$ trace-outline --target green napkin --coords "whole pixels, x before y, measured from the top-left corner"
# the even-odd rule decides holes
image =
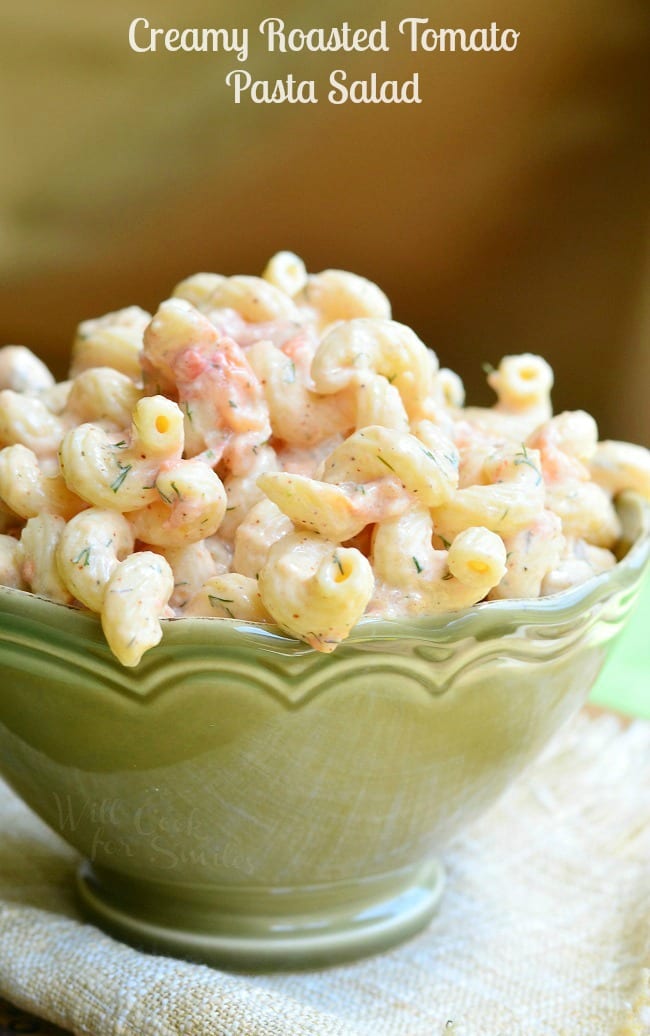
[[[648,576],[627,626],[615,645],[590,697],[591,702],[631,715],[650,719],[650,576]]]

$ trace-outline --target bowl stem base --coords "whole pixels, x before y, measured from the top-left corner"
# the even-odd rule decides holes
[[[167,886],[161,902],[159,888],[106,872],[83,861],[77,872],[77,891],[83,911],[104,931],[146,952],[156,952],[240,971],[294,970],[338,964],[389,949],[422,930],[434,915],[445,884],[441,862],[433,859],[402,874],[387,896],[370,900],[362,898],[334,906],[316,893],[314,910],[282,913],[238,914],[219,909],[219,891],[207,888],[192,891],[191,904],[181,889],[175,901],[173,886]]]

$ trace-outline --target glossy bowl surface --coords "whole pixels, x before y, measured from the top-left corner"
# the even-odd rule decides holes
[[[451,837],[489,806],[584,700],[602,665],[609,642],[621,628],[637,594],[650,551],[647,508],[632,496],[621,502],[628,552],[615,569],[573,590],[535,601],[491,602],[451,615],[408,621],[364,620],[333,655],[320,654],[274,629],[231,620],[166,621],[163,641],[134,669],[123,669],[112,657],[94,616],[6,588],[0,588],[0,771],[20,797],[84,857],[78,880],[82,903],[99,925],[139,945],[237,968],[300,967],[334,962],[386,948],[426,925],[443,887],[438,855]]]

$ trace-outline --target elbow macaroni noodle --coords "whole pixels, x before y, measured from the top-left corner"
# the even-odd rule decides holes
[[[71,595],[92,611],[101,612],[107,583],[120,561],[125,559],[134,549],[135,536],[129,521],[120,512],[90,507],[78,514],[67,523],[57,544],[56,559],[59,575]]]
[[[387,296],[366,278],[334,269],[311,275],[298,255],[282,251],[271,258],[261,277],[199,273],[181,282],[153,316],[135,306],[80,324],[73,345],[69,379],[58,384],[38,358],[21,345],[0,348],[0,584],[99,613],[108,644],[121,663],[133,667],[162,637],[161,620],[174,618],[273,623],[318,651],[332,652],[364,615],[397,618],[465,609],[485,600],[528,598],[562,591],[612,567],[620,526],[613,498],[628,488],[650,499],[650,451],[632,444],[599,440],[595,421],[582,410],[551,414],[552,370],[542,358],[528,354],[507,356],[486,376],[497,397],[493,407],[464,407],[464,385],[408,327],[393,320]]]

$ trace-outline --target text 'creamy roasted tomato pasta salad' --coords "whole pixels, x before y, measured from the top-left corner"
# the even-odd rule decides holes
[[[508,356],[487,377],[498,398],[492,408],[465,407],[462,383],[408,327],[391,319],[390,303],[376,284],[338,269],[309,275],[299,257],[285,251],[273,256],[261,278],[200,273],[180,283],[153,316],[134,306],[79,325],[68,380],[56,384],[48,369],[24,346],[0,349],[0,583],[99,613],[107,641],[120,662],[131,667],[162,637],[160,618],[206,617],[273,623],[320,651],[333,651],[364,614],[395,618],[457,610],[487,599],[537,597],[563,590],[611,567],[620,526],[612,498],[626,488],[650,498],[650,452],[636,445],[598,441],[596,422],[582,410],[551,415],[552,372],[545,360],[529,354]]]

